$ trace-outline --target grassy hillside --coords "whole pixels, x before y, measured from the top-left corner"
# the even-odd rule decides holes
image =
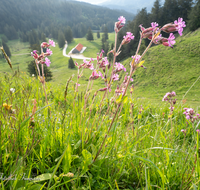
[[[175,91],[178,95],[178,97],[180,100],[187,91],[197,79],[200,75],[200,43],[199,45],[200,37],[200,29],[196,31],[188,33],[184,36],[177,38],[173,49],[160,45],[151,47],[144,58],[145,62],[144,64],[148,69],[139,68],[135,73],[134,77],[135,92],[135,96],[142,97],[146,97],[154,99],[161,98],[166,92],[171,91]],[[189,100],[195,101],[199,101],[200,91],[200,80],[198,80],[188,93],[185,98]],[[123,62],[128,67],[131,60],[131,57]]]
[[[162,98],[165,93],[169,91],[174,91],[178,94],[178,99],[182,99],[184,95],[200,75],[200,47],[199,43],[200,37],[200,30],[196,31],[177,38],[173,49],[161,45],[152,47],[147,53],[144,59],[145,61],[144,65],[148,68],[147,69],[139,68],[133,77],[134,78],[135,92],[134,97],[149,98],[153,101]],[[50,82],[57,85],[61,84],[65,84],[69,77],[73,74],[75,74],[74,83],[76,80],[77,69],[68,69],[68,58],[62,56],[62,50],[57,46],[51,50],[53,50],[53,54],[51,58],[51,70],[53,73],[53,80]],[[22,43],[16,40],[8,42],[11,49],[12,55],[11,59],[14,69],[20,68],[21,71],[26,72],[28,62],[32,60],[31,54],[19,55],[17,54],[30,53],[30,52],[28,43]],[[75,46],[79,43],[81,43],[88,48],[84,51],[84,56],[89,57],[96,57],[96,54],[101,47],[101,39],[97,39],[95,32],[94,34],[94,41],[90,42],[83,38],[75,38],[73,42],[68,46],[67,53]],[[196,105],[198,102],[198,98],[200,95],[200,83],[198,80],[196,83],[187,94],[184,99],[191,101]],[[85,70],[83,76],[80,81],[81,86],[80,89],[85,89],[91,72],[90,70]],[[4,59],[0,59],[0,72],[8,72],[11,70]],[[94,89],[96,89],[104,83],[97,79],[94,83]],[[127,70],[129,69],[129,65],[131,58],[123,61],[123,64],[126,65]],[[114,42],[114,32],[109,35],[109,43]],[[82,60],[75,60],[81,65]]]

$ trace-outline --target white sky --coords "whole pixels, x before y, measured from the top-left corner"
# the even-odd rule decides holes
[[[97,4],[107,1],[105,0],[78,0],[76,1],[81,1],[93,4]]]

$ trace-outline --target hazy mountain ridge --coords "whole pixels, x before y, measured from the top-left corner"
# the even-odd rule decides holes
[[[141,9],[146,7],[147,9],[147,11],[151,11],[151,9],[155,0],[149,0],[141,1],[137,0],[133,1],[125,0],[109,0],[104,2],[99,4],[99,5],[113,9],[125,10],[134,14],[135,14],[139,11],[137,10],[141,10]]]

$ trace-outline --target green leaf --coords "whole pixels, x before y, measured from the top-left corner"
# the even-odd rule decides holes
[[[138,67],[142,66],[145,61],[144,60],[142,61],[138,64]]]
[[[82,141],[80,140],[75,144],[74,149],[80,148],[78,147],[80,146]]]
[[[121,103],[122,99],[122,93],[116,100],[117,105],[118,104]]]
[[[53,173],[44,173],[46,174],[42,174],[38,176],[33,179],[34,182],[39,182],[47,180],[49,180],[53,177]],[[57,177],[55,174],[54,177]]]
[[[21,129],[24,125],[25,127],[25,124],[34,116],[32,115],[30,116],[21,123]],[[54,103],[50,104],[46,106],[43,107],[37,111],[36,111],[34,115],[39,112],[43,109],[45,109],[45,108],[50,106]]]
[[[128,100],[128,96],[126,94],[123,98],[123,103],[126,104]]]
[[[82,167],[82,174],[84,174],[88,169],[88,164],[89,166],[92,162],[92,154],[88,151],[85,149],[82,151],[83,158]]]

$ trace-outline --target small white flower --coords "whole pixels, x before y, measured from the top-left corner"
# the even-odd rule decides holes
[[[32,78],[33,77],[36,75],[32,74]]]
[[[14,90],[16,89],[12,88],[11,87],[10,92],[14,93],[16,91]]]

